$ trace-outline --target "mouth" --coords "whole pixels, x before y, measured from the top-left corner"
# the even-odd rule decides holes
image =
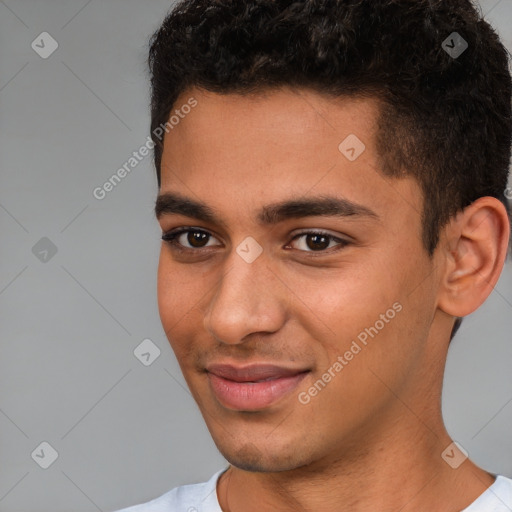
[[[264,409],[274,404],[293,391],[311,370],[307,369],[297,369],[281,367],[275,365],[263,364],[240,367],[224,364],[216,364],[206,368],[210,386],[218,401],[225,407],[233,410],[244,411],[254,411]]]

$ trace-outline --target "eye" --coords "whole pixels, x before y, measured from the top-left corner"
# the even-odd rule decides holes
[[[211,238],[215,238],[211,234],[205,231],[193,228],[178,228],[180,229],[164,233],[161,238],[172,246],[179,250],[187,251],[186,250],[194,251],[194,249],[200,249],[214,245],[221,245],[219,244],[208,244]]]
[[[204,248],[221,245],[222,244],[208,243],[216,239],[208,232],[200,229],[187,227],[189,228],[180,228],[164,233],[161,238],[175,250],[183,252],[199,252]],[[351,243],[350,242],[321,231],[307,231],[295,235],[289,245],[285,246],[285,249],[289,249],[296,240],[300,241],[295,248],[302,252],[331,253],[328,249],[338,246],[338,251]]]
[[[292,241],[303,239],[298,245],[298,249],[305,252],[327,252],[326,249],[330,249],[334,246],[338,245],[340,249],[350,244],[348,241],[341,239],[330,234],[319,231],[309,231],[307,232],[299,233],[293,237]]]

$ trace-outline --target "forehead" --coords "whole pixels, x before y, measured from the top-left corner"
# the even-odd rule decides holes
[[[375,205],[373,209],[397,207],[397,195],[411,195],[411,189],[401,193],[396,187],[386,186],[375,146],[376,131],[380,104],[377,99],[327,96],[308,89],[287,88],[260,91],[255,94],[219,94],[195,88],[184,91],[175,103],[171,115],[193,99],[198,104],[186,114],[181,113],[179,122],[165,135],[162,159],[162,191],[174,191],[212,203],[223,201],[224,206],[231,207],[239,206],[243,194],[243,207],[260,205],[264,197],[266,203],[278,202],[285,197],[299,197],[322,194],[337,194],[359,203]],[[409,199],[404,205],[419,212],[419,204],[415,207]],[[226,205],[225,197],[229,197],[234,201]],[[417,190],[415,181],[409,186]]]
[[[267,89],[250,94],[219,94],[196,88],[189,89],[179,96],[170,115],[172,124],[164,140],[162,176],[165,180],[165,166],[178,169],[186,165],[189,173],[196,167],[204,168],[206,160],[210,174],[220,167],[237,167],[240,173],[245,169],[265,175],[267,170],[279,168],[281,175],[291,168],[298,172],[315,166],[317,175],[322,172],[322,166],[338,164],[342,156],[352,162],[364,151],[363,159],[367,162],[375,161],[378,156],[374,149],[375,128],[380,106],[376,99],[347,98],[331,97],[306,89],[283,88]],[[197,105],[192,109],[182,107],[189,104],[193,100]],[[357,162],[349,167],[356,168]]]
[[[234,141],[244,138],[250,133],[259,137],[266,135],[270,139],[277,134],[281,135],[280,143],[289,142],[295,137],[322,135],[337,132],[341,135],[348,130],[364,132],[369,136],[373,133],[379,112],[380,102],[379,98],[367,98],[329,95],[320,93],[311,89],[285,86],[277,88],[268,88],[245,94],[239,93],[216,93],[195,87],[187,90],[178,97],[173,108],[178,110],[192,98],[197,101],[197,105],[189,114],[182,116],[178,126],[173,127],[168,138],[177,130],[184,136],[192,129],[194,134],[209,138],[219,135],[231,135]],[[246,129],[241,132],[238,130],[242,125]]]

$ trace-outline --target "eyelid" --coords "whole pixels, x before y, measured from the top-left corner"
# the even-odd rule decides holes
[[[326,236],[336,240],[345,242],[349,243],[349,237],[347,235],[343,235],[333,234],[332,232],[319,228],[305,228],[297,232],[291,234],[292,240],[299,236],[307,234],[317,234]],[[346,240],[342,237],[345,236]]]

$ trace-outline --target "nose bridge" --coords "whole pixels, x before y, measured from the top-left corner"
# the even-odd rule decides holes
[[[237,252],[233,251],[226,263],[226,268],[208,305],[204,320],[204,325],[207,331],[220,341],[233,344],[240,343],[248,334],[256,332],[273,332],[278,330],[282,321],[284,313],[279,298],[280,291],[275,284],[275,279],[267,264],[266,258],[262,254],[252,261]],[[238,250],[247,248],[241,243]]]

